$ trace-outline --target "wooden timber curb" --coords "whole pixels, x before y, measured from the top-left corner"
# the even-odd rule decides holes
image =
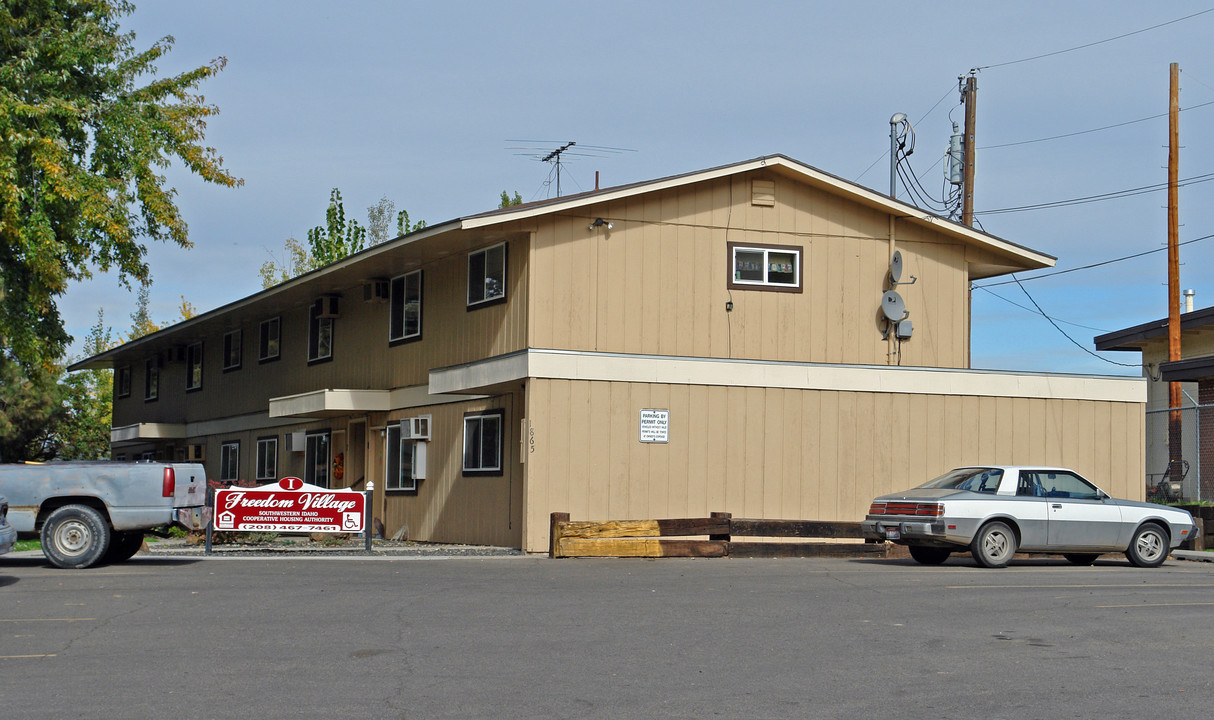
[[[736,519],[729,513],[715,512],[708,518],[602,521],[570,521],[568,513],[553,512],[550,517],[549,557],[554,558],[579,557],[632,557],[655,558],[694,557],[785,558],[828,557],[887,557],[891,555],[890,543],[777,542],[758,540],[738,541],[734,538],[862,539],[859,522],[833,522],[792,520]]]

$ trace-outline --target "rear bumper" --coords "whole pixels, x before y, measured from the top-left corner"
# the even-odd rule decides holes
[[[882,541],[889,541],[901,544],[944,545],[955,545],[962,541],[947,534],[944,520],[928,521],[891,518],[878,520],[866,519],[860,523],[861,533],[867,539]]]

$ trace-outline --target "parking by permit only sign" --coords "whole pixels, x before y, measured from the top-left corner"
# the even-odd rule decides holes
[[[299,478],[287,477],[274,484],[251,488],[232,488],[215,491],[214,530],[226,531],[313,532],[359,533],[364,531],[365,515],[365,496],[362,492],[347,490],[333,490],[306,484]]]
[[[641,443],[669,443],[669,411],[665,409],[641,409],[640,413],[639,438]]]

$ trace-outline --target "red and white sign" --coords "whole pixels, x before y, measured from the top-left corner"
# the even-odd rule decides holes
[[[307,484],[295,477],[286,477],[274,484],[251,488],[232,488],[215,491],[214,529],[224,531],[317,532],[360,533],[364,531],[365,509],[365,497],[362,492],[347,490],[333,490]]]

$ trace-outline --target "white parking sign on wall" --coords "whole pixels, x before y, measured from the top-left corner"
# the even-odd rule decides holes
[[[640,413],[639,438],[641,443],[667,443],[669,438],[669,411],[665,409],[642,409]]]

